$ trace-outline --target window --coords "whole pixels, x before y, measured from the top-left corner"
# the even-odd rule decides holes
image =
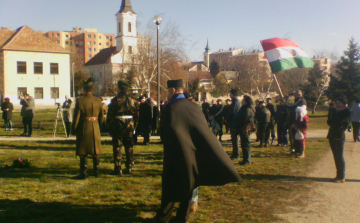
[[[91,41],[89,41],[88,40],[87,45],[91,45]]]
[[[71,47],[73,45],[71,41],[70,44]]]
[[[51,87],[50,89],[51,99],[58,99],[59,97],[59,88],[57,87]]]
[[[109,39],[109,36],[106,36],[106,39]]]
[[[58,37],[60,37],[60,34],[58,33],[55,35]]]
[[[20,74],[26,74],[26,62],[18,61],[17,64],[17,73]]]
[[[88,34],[88,38],[91,38],[91,34]]]
[[[85,51],[81,48],[80,50],[79,48],[79,52],[81,52],[81,53]]]
[[[99,45],[102,45],[100,42]]]
[[[37,99],[43,99],[43,88],[35,88],[34,91],[34,98]]]
[[[55,41],[58,43],[56,44],[60,44],[60,41],[59,40]]]
[[[96,37],[95,33],[93,37],[96,38]]]
[[[69,39],[69,35],[65,35],[67,39],[68,37]]]
[[[128,53],[130,54],[134,53],[132,51],[132,46],[129,46],[128,49]]]
[[[96,41],[94,41],[94,45],[96,45]]]
[[[82,46],[83,44],[83,42],[79,42],[79,45]]]
[[[106,46],[109,46],[109,42],[108,43],[107,41]]]
[[[96,48],[92,49],[95,51],[93,52],[96,52]]]
[[[25,87],[18,87],[17,93],[18,91],[18,97],[24,97],[25,95],[26,93],[27,95],[27,88]]]
[[[66,43],[68,46],[69,42],[70,41],[65,41],[65,45]]]
[[[88,48],[88,52],[91,52],[92,50],[92,48]]]
[[[128,32],[132,32],[131,31],[132,26],[131,28],[131,22],[129,22],[128,25]]]
[[[91,59],[92,57],[91,53],[90,55],[89,53],[88,58]]]
[[[59,70],[58,63],[50,63],[50,74],[59,74]]]
[[[99,36],[99,39],[101,39],[101,36]]]
[[[83,39],[83,35],[81,35],[80,34],[79,39]]]
[[[34,62],[34,74],[43,74],[43,63],[41,62]]]

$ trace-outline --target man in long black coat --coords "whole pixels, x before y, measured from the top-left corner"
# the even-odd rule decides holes
[[[164,158],[162,180],[162,191],[161,208],[155,218],[158,222],[169,222],[175,202],[181,202],[176,217],[177,222],[185,222],[189,219],[190,206],[190,202],[192,195],[192,191],[199,186],[218,186],[233,182],[240,182],[241,179],[234,165],[229,158],[219,142],[209,128],[202,112],[196,104],[186,100],[183,94],[183,87],[182,80],[173,80],[168,82],[168,97],[170,101],[165,110],[164,154]]]
[[[136,133],[133,136],[134,144],[137,144],[137,137],[139,133],[140,132],[141,132],[144,138],[143,145],[148,145],[149,144],[151,128],[152,123],[153,119],[152,115],[152,105],[151,98],[147,99],[143,98],[145,97],[140,97],[139,117],[138,124],[136,129]]]
[[[272,103],[272,98],[267,98],[267,103],[266,107],[271,113],[271,117],[270,122],[268,126],[268,130],[267,133],[272,135],[271,136],[272,140],[271,139],[271,143],[272,145],[276,136],[275,133],[275,107]],[[270,136],[268,137],[269,139],[270,137]]]
[[[259,133],[258,138],[259,136],[260,143],[259,147],[263,147],[263,145],[264,143],[266,148],[267,147],[269,138],[268,139],[269,134],[266,134],[267,129],[268,131],[268,126],[270,122],[271,118],[271,112],[265,107],[265,103],[264,101],[260,101],[259,103],[260,107],[260,111],[256,114],[256,117],[255,117],[258,123],[258,129]]]
[[[204,102],[202,105],[202,111],[208,123],[209,126],[209,113],[210,105],[205,97]]]

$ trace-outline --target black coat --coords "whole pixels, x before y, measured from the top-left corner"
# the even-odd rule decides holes
[[[242,105],[240,109],[233,122],[233,128],[237,129],[238,134],[239,133],[246,134],[246,129],[249,124],[254,123],[255,113],[255,108],[254,108],[249,105]]]
[[[261,108],[260,108],[259,112],[255,115],[257,116],[255,117],[259,125],[260,124],[270,123],[271,119],[271,113],[265,106]]]
[[[299,107],[304,106],[302,105],[307,105],[306,100],[302,97],[295,99],[295,103],[293,104],[286,104],[286,106],[289,110],[289,117],[288,121],[289,125],[293,124],[295,122],[296,118],[296,108]]]
[[[287,109],[285,105],[281,106],[282,105],[278,105],[277,108],[276,112],[275,113],[275,119],[277,123],[281,123],[283,124],[287,122],[288,117],[288,113]]]
[[[139,113],[138,128],[150,128],[150,127],[152,123],[152,106],[151,106],[149,101],[147,99],[145,102],[140,104],[139,109]]]
[[[1,109],[3,112],[2,117],[4,120],[8,120],[12,119],[12,112],[14,108],[13,109],[13,104],[9,102],[5,102],[1,105]],[[8,111],[4,110],[6,109],[10,109]]]
[[[206,118],[210,117],[209,116],[209,114],[210,104],[206,102],[205,101],[202,105],[202,111]]]
[[[165,200],[174,202],[178,202],[182,201],[189,196],[192,190],[200,186],[218,186],[233,182],[240,182],[241,179],[234,165],[224,150],[214,134],[210,130],[202,112],[196,104],[184,99],[180,99],[167,105],[165,109],[164,150],[164,157],[162,181],[162,195]]]
[[[327,120],[327,124],[330,126],[327,138],[331,140],[345,140],[345,132],[347,129],[349,125],[351,112],[350,109],[346,108],[343,110],[334,112],[332,116]]]
[[[270,111],[271,115],[271,122],[275,122],[275,114],[276,110],[275,112],[275,106],[272,104],[270,103],[266,105],[266,108]]]
[[[241,106],[240,102],[238,98],[234,98],[233,100],[232,98],[232,103],[230,104],[227,117],[225,117],[227,123],[233,123],[233,121]]]

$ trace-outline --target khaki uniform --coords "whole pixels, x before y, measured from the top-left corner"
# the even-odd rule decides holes
[[[106,125],[112,137],[115,172],[121,171],[121,149],[120,140],[125,148],[126,158],[126,162],[125,164],[128,169],[132,168],[134,162],[133,147],[133,133],[138,120],[139,102],[131,98],[127,95],[120,92],[117,96],[112,99],[109,105],[106,123]]]

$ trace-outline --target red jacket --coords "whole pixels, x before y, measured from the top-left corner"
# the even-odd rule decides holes
[[[301,123],[300,118],[300,117],[296,119],[296,121],[294,123],[295,130],[300,129],[304,136],[304,138],[306,138],[306,134],[309,127],[309,118],[306,114],[304,117],[303,115],[303,120]]]

